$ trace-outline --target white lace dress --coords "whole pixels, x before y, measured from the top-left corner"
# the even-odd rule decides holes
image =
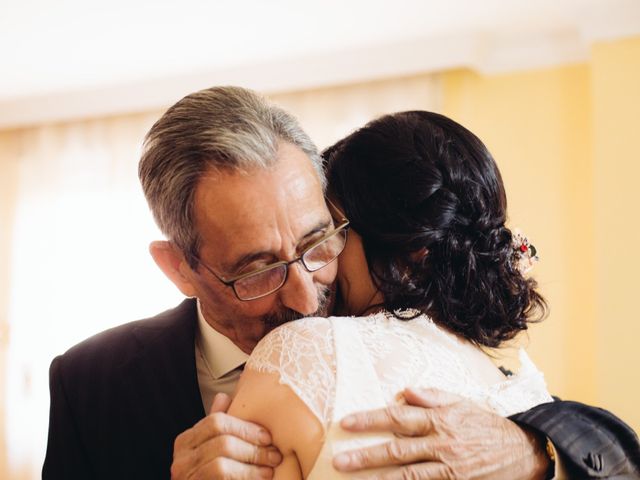
[[[254,349],[246,368],[278,374],[281,383],[290,387],[318,419],[325,428],[324,444],[307,479],[350,478],[332,468],[332,457],[339,452],[386,442],[394,437],[390,434],[352,434],[341,429],[339,422],[345,415],[359,411],[380,408],[398,402],[398,394],[406,387],[433,387],[471,399],[483,407],[504,416],[527,410],[538,404],[552,401],[541,373],[528,358],[523,349],[520,353],[521,369],[517,375],[502,378],[494,372],[493,381],[487,381],[486,369],[496,369],[488,357],[477,348],[442,329],[424,315],[411,320],[401,320],[383,312],[366,317],[307,318],[286,324],[269,333]]]

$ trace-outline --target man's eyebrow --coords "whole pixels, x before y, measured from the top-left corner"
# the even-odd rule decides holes
[[[318,233],[322,232],[326,232],[326,231],[332,224],[331,219],[319,222],[318,224],[302,237],[298,241],[297,245],[299,246],[302,245],[304,249],[304,242]]]
[[[235,275],[241,268],[253,261],[270,257],[274,259],[274,263],[278,261],[277,256],[273,251],[255,251],[253,252],[249,252],[243,255],[237,260],[229,264],[222,264],[223,267],[230,277]],[[309,231],[299,239],[297,245],[303,244],[306,240],[320,232],[326,231],[331,226],[332,222],[331,220],[324,220],[319,222]]]
[[[244,266],[256,260],[268,258],[276,258],[273,252],[265,251],[259,251],[255,252],[250,252],[241,256],[238,260],[230,264],[223,263],[223,267],[228,277],[236,276],[238,271]]]

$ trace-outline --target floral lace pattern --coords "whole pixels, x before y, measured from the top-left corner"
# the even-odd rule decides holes
[[[469,343],[444,330],[424,315],[408,320],[400,320],[385,312],[362,318],[345,317],[317,318],[305,318],[279,327],[266,336],[254,350],[247,364],[247,368],[279,374],[281,383],[289,386],[310,409],[328,431],[331,424],[347,412],[388,405],[396,402],[397,394],[407,386],[438,388],[473,400],[481,406],[504,416],[526,410],[540,403],[553,401],[545,386],[544,379],[522,349],[520,356],[522,367],[520,373],[489,384],[479,372],[483,369],[493,369],[493,364],[477,365],[490,360]]]
[[[245,367],[262,372],[275,373],[280,376],[280,383],[289,386],[310,409],[326,428],[331,417],[336,385],[336,359],[334,353],[333,331],[330,320],[323,318],[303,318],[275,329],[262,339],[253,351]]]

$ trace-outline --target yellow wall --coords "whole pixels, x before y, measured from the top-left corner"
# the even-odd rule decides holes
[[[598,319],[596,335],[598,401],[631,421],[636,431],[640,430],[640,352],[637,344],[640,339],[640,311],[637,306],[640,295],[640,257],[637,253],[640,239],[640,37],[628,40],[597,45],[593,52],[591,92],[593,104],[593,132],[595,220],[596,224],[597,306],[596,314]]]
[[[596,404],[612,410],[638,430],[640,426],[640,375],[636,371],[640,358],[635,345],[640,337],[640,316],[633,300],[638,281],[635,274],[640,270],[640,256],[634,254],[634,245],[640,245],[639,205],[634,187],[640,177],[640,156],[634,140],[640,136],[637,116],[640,109],[640,38],[597,45],[586,64],[485,77],[465,70],[443,73],[443,112],[467,126],[484,140],[499,164],[507,187],[511,225],[522,227],[538,248],[542,259],[534,271],[550,307],[550,317],[542,324],[533,326],[524,342],[535,361],[545,372],[551,391],[562,397]]]

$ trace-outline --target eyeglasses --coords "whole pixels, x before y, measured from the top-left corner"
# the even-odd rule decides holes
[[[289,266],[297,262],[301,263],[308,272],[314,272],[323,268],[336,259],[342,252],[346,244],[349,221],[343,216],[340,225],[305,249],[298,257],[290,261],[280,261],[266,266],[257,270],[228,279],[222,278],[198,258],[193,259],[202,266],[223,284],[232,288],[237,298],[242,301],[254,300],[268,295],[280,289],[286,282]]]

